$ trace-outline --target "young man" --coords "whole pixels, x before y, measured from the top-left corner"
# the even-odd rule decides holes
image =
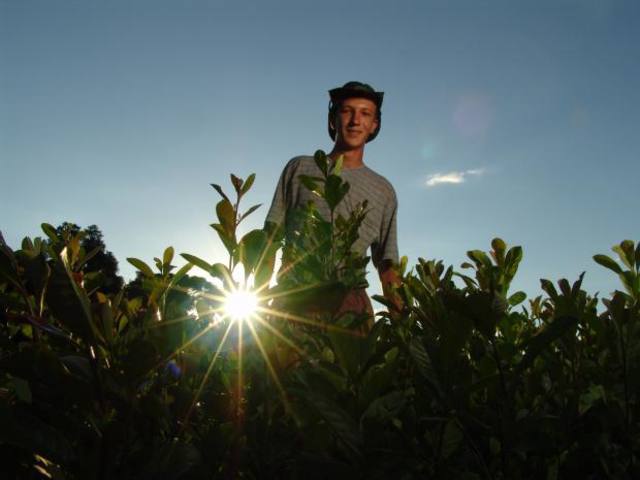
[[[366,200],[368,204],[366,217],[359,230],[359,237],[354,246],[355,250],[363,256],[370,247],[372,261],[378,272],[386,296],[393,300],[390,287],[399,281],[392,266],[398,263],[397,235],[396,231],[397,201],[395,192],[389,181],[366,166],[364,162],[365,144],[375,139],[381,128],[381,109],[384,92],[377,92],[369,85],[353,81],[329,91],[330,99],[328,118],[328,132],[335,144],[329,156],[333,161],[343,156],[342,178],[350,184],[350,189],[338,208],[338,212],[347,217],[352,208]],[[329,215],[328,207],[303,186],[299,179],[299,175],[321,176],[312,156],[298,156],[289,161],[281,175],[271,206],[265,221],[281,225],[285,223],[287,211],[305,206],[308,201],[314,201],[319,211],[327,219]],[[365,290],[360,288],[349,293],[337,313],[351,312],[360,313],[368,312],[373,320],[373,308]]]

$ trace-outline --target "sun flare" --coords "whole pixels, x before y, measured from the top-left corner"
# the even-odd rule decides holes
[[[224,305],[224,314],[233,320],[248,320],[256,314],[258,306],[258,299],[255,293],[249,290],[240,289],[228,293],[225,298]]]

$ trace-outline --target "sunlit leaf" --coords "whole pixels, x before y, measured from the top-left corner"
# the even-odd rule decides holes
[[[183,253],[180,255],[188,262],[198,267],[208,273],[211,269],[211,265],[204,260],[194,255]]]
[[[136,268],[147,277],[154,277],[154,274],[151,268],[143,261],[139,259],[132,257],[127,257],[127,261]]]
[[[344,156],[340,155],[335,161],[332,169],[331,174],[336,176],[340,176],[342,172]]]
[[[174,254],[174,248],[170,246],[165,249],[165,250],[163,254],[163,265],[170,265],[171,261],[173,260]]]
[[[235,211],[233,206],[229,200],[224,199],[217,203],[216,210],[218,219],[220,223],[224,228],[228,235],[232,235],[235,230]]]
[[[243,195],[247,193],[253,184],[256,176],[254,172],[248,176],[241,189],[241,194]]]
[[[633,247],[634,247],[632,240],[625,240],[618,245],[614,245],[612,248],[613,251],[618,254],[619,259],[621,260],[626,267],[632,269],[635,261],[635,255]]]
[[[504,263],[506,246],[505,242],[499,238],[494,238],[491,243],[493,250],[492,254],[493,254],[495,260],[498,265],[502,265]]]

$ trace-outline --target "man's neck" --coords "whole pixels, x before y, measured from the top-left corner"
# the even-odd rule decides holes
[[[364,164],[363,158],[364,156],[364,147],[357,149],[351,150],[347,150],[340,148],[336,145],[330,153],[329,156],[333,161],[337,160],[341,155],[343,158],[343,169],[353,169],[362,167]]]

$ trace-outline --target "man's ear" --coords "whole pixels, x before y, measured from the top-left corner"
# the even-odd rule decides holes
[[[375,132],[379,125],[379,120],[377,116],[374,119],[373,123],[372,121],[372,128],[370,133],[372,134]]]
[[[337,110],[336,108],[329,116],[329,123],[331,127],[334,131],[337,131],[337,117],[338,115]]]

